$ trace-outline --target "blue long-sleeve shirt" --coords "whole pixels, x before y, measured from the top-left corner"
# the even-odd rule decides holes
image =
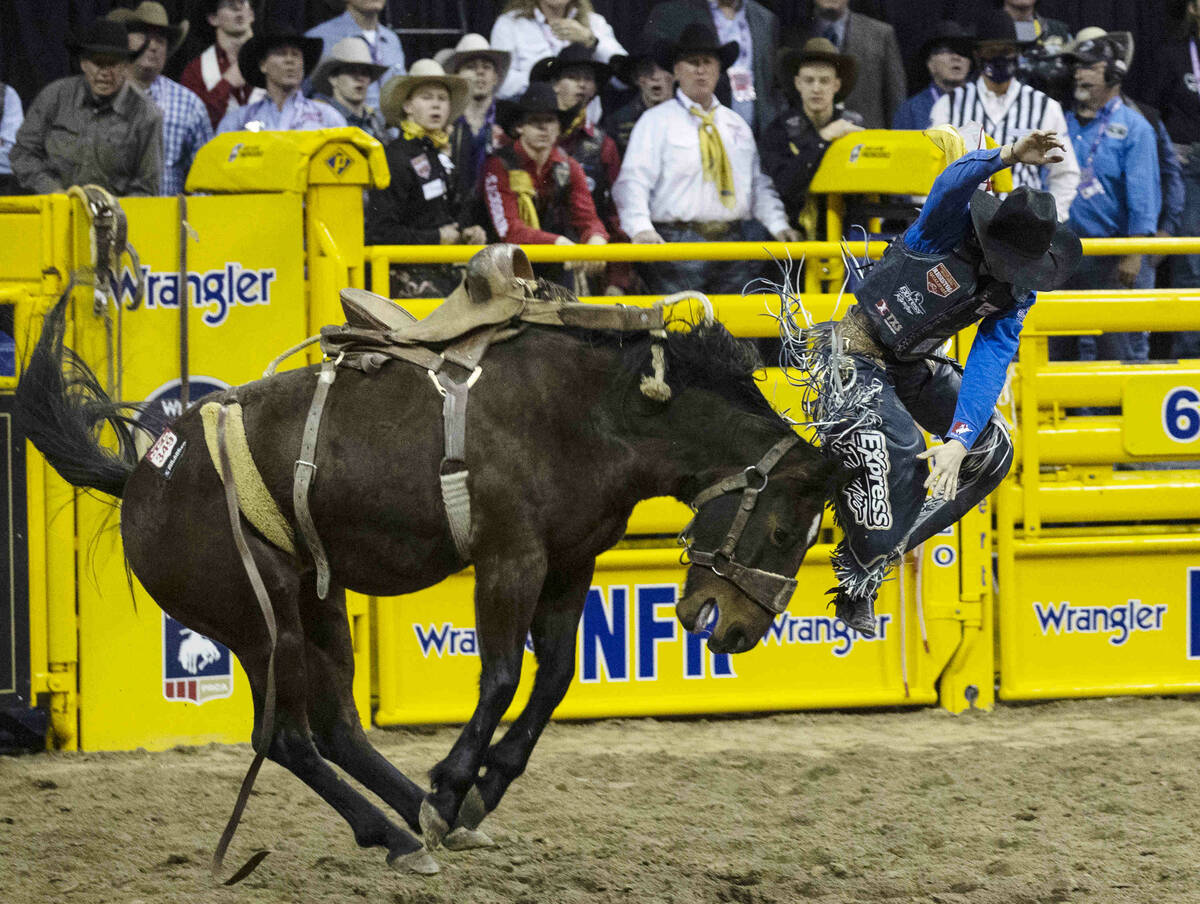
[[[892,130],[923,130],[929,128],[932,108],[938,99],[945,93],[936,84],[932,84],[920,92],[906,99],[897,110],[892,121]]]
[[[1156,132],[1162,194],[1162,208],[1159,219],[1159,230],[1168,235],[1177,235],[1185,202],[1185,189],[1181,165],[1169,135],[1162,122],[1159,118],[1154,125]]]
[[[1079,191],[1070,209],[1070,224],[1076,233],[1084,237],[1153,236],[1157,230],[1162,201],[1157,143],[1153,129],[1141,114],[1130,108],[1118,96],[1111,99],[1094,119],[1081,121],[1074,111],[1067,115],[1068,129],[1082,172]],[[1089,191],[1087,180],[1090,169],[1096,185]]]
[[[945,439],[957,439],[969,450],[990,418],[1005,381],[1008,366],[1016,352],[1024,320],[1036,297],[1032,291],[1026,299],[1007,311],[989,315],[981,321],[965,367],[952,425]],[[1000,148],[970,152],[950,165],[939,175],[917,220],[905,233],[905,242],[914,251],[929,254],[945,254],[958,245],[973,227],[970,215],[970,199],[979,185],[1006,166],[1000,159]]]

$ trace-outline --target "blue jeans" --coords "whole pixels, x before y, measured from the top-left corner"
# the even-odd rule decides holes
[[[748,284],[769,273],[768,262],[760,260],[742,261],[689,261],[651,262],[638,264],[638,270],[651,293],[665,295],[688,290],[699,291],[709,294],[741,294]],[[756,220],[734,221],[719,241],[774,241],[769,232]],[[655,229],[666,242],[705,242],[710,241],[694,230],[656,222]]]

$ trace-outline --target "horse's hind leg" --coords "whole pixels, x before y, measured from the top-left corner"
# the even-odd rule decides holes
[[[525,769],[534,747],[554,711],[566,693],[574,675],[578,626],[594,571],[594,561],[581,569],[552,571],[548,577],[533,617],[531,632],[538,665],[530,698],[518,718],[510,725],[503,738],[488,749],[482,765],[485,769],[465,799],[457,817],[455,843],[459,846],[473,846],[487,841],[471,834],[487,813],[495,809],[506,790]],[[447,845],[453,844],[448,836]]]
[[[301,618],[297,603],[300,577],[283,554],[253,537],[247,537],[271,596],[278,627],[274,666],[276,693],[273,736],[266,756],[290,771],[332,806],[349,824],[360,847],[383,846],[388,852],[387,862],[399,871],[437,872],[437,866],[418,839],[386,818],[375,806],[343,780],[320,754],[310,732],[308,709],[310,692],[329,693],[329,689],[312,684],[307,671],[307,626]],[[255,703],[255,738],[261,743],[263,712],[270,649],[264,627],[252,632],[263,636],[251,646],[235,641],[235,649],[250,681]],[[347,616],[343,605],[333,604],[345,624]],[[242,578],[244,593],[251,593],[247,582]],[[259,614],[257,624],[263,624]]]
[[[414,831],[420,831],[418,816],[425,791],[403,774],[375,749],[365,734],[353,699],[352,686],[354,671],[353,647],[346,615],[343,589],[334,586],[324,602],[316,596],[311,576],[307,576],[305,598],[301,604],[301,614],[305,625],[309,720],[317,748],[326,759],[336,764],[393,808]]]

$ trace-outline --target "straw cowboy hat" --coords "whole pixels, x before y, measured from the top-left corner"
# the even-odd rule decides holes
[[[456,74],[463,65],[472,60],[480,58],[489,59],[493,64],[497,73],[497,84],[503,84],[509,70],[511,62],[511,54],[507,51],[492,49],[486,37],[475,33],[467,33],[459,40],[444,65],[447,73]]]
[[[104,19],[98,19],[85,26],[76,30],[66,41],[67,48],[79,57],[93,55],[134,59],[142,50],[130,50],[128,44],[128,32],[122,23]]]
[[[656,46],[654,56],[661,67],[668,72],[673,71],[674,64],[679,58],[690,54],[707,53],[717,57],[722,70],[727,69],[736,61],[740,51],[738,42],[733,40],[722,45],[712,25],[693,23],[684,28],[676,42],[661,42]]]
[[[354,35],[339,40],[331,49],[330,54],[322,59],[313,73],[311,79],[314,92],[328,96],[332,94],[332,88],[329,80],[333,76],[339,74],[339,70],[346,67],[362,68],[370,71],[370,78],[372,82],[379,79],[389,68],[374,62],[367,41],[360,36]]]
[[[989,270],[998,279],[1027,289],[1052,290],[1063,284],[1075,270],[1082,256],[1081,240],[1070,228],[1058,222],[1056,204],[1052,194],[1021,186],[1002,200],[985,191],[977,190],[970,201],[970,214]]]
[[[581,44],[572,43],[565,46],[556,56],[544,58],[536,62],[530,72],[530,82],[543,81],[553,83],[568,69],[579,67],[590,68],[597,86],[604,86],[613,75],[613,69],[609,64],[593,59],[591,50]]]
[[[170,58],[181,46],[189,30],[189,23],[186,19],[174,25],[170,24],[169,18],[163,5],[152,0],[146,0],[133,9],[120,8],[110,11],[106,18],[111,21],[122,22],[130,33],[157,31],[163,33],[167,41],[167,57]]]
[[[557,97],[550,85],[545,82],[531,82],[525,91],[519,98],[511,100],[497,100],[495,117],[496,123],[511,137],[516,138],[515,129],[526,116],[542,114],[555,116],[564,130],[572,123],[579,110],[579,105],[564,111],[558,108]]]
[[[1098,62],[1122,61],[1126,71],[1132,64],[1134,53],[1134,41],[1132,33],[1125,31],[1109,32],[1100,27],[1092,26],[1082,29],[1064,49],[1063,54],[1070,59],[1086,64]]]
[[[825,63],[833,66],[842,85],[834,97],[834,102],[839,102],[849,95],[855,85],[857,73],[857,63],[852,56],[839,53],[832,42],[822,36],[808,39],[801,49],[786,48],[779,54],[778,69],[781,83],[786,92],[793,93],[796,74],[801,66],[807,63]]]
[[[382,86],[380,108],[389,124],[396,124],[405,117],[403,106],[418,87],[427,84],[441,85],[449,92],[451,110],[447,121],[452,122],[460,116],[467,102],[468,86],[466,79],[456,75],[448,75],[439,63],[431,59],[421,59],[412,64],[406,75],[392,77]]]
[[[300,49],[303,57],[303,67],[306,74],[312,71],[320,58],[324,42],[319,38],[308,38],[289,28],[282,28],[253,35],[238,51],[238,65],[243,77],[247,83],[254,87],[265,88],[265,77],[259,67],[261,63],[273,49],[282,46],[291,46]]]

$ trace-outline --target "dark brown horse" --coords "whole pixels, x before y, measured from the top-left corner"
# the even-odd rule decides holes
[[[766,402],[753,378],[755,353],[716,323],[669,330],[667,338],[534,326],[491,348],[469,402],[466,454],[471,506],[469,555],[476,571],[475,603],[481,665],[478,705],[447,757],[432,769],[428,793],[392,766],[369,744],[351,697],[353,662],[343,589],[390,597],[427,587],[466,566],[452,540],[437,480],[442,449],[442,402],[422,369],[394,361],[372,375],[343,367],[331,390],[317,448],[311,511],[330,563],[333,590],[321,600],[310,555],[285,553],[245,523],[246,538],[270,595],[278,627],[275,655],[276,707],[272,737],[261,737],[271,640],[234,542],[221,480],[208,454],[197,404],[171,425],[185,448],[168,475],[137,455],[128,408],[107,400],[91,372],[63,345],[67,297],[51,312],[18,389],[18,416],[25,432],[69,483],[120,497],[124,554],[147,591],[174,619],[230,647],[246,670],[255,700],[255,747],[301,778],[344,817],[361,846],[381,845],[397,870],[437,871],[416,832],[433,848],[447,831],[462,827],[464,845],[487,842],[474,829],[524,769],[534,745],[573,677],[577,630],[597,555],[619,541],[637,501],[666,494],[690,503],[707,488],[729,481],[704,497],[690,534],[693,552],[718,552],[691,566],[678,614],[688,630],[703,628],[717,608],[709,646],[716,652],[740,652],[756,644],[776,614],[744,590],[763,574],[794,576],[813,539],[834,478],[833,467],[807,442],[789,446],[768,475],[755,466],[793,430]],[[294,527],[293,472],[318,371],[308,366],[208,397],[241,403],[250,450],[270,493]],[[490,742],[516,690],[526,636],[531,635],[539,667],[530,700],[500,741]],[[656,341],[665,344],[667,401],[654,401],[639,390]],[[337,775],[332,763],[382,798],[404,821],[400,827]],[[718,550],[735,521],[743,525],[733,549]],[[106,449],[96,438],[111,426],[120,446]]]

